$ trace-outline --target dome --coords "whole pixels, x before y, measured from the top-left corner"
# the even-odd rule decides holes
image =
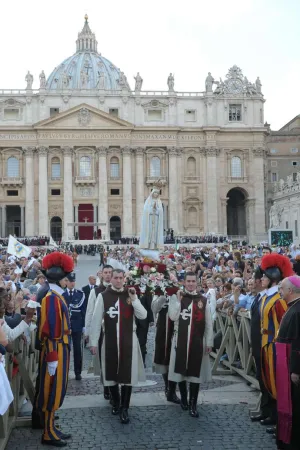
[[[97,42],[94,34],[90,29],[88,22],[88,16],[85,16],[85,23],[82,31],[78,34],[78,38],[76,42],[76,53],[63,61],[60,65],[55,68],[47,80],[46,89],[50,90],[77,89],[92,89],[113,90],[130,89],[126,76],[113,64],[97,52]]]

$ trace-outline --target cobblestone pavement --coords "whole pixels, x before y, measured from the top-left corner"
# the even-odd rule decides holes
[[[260,424],[250,424],[247,407],[240,405],[204,405],[200,407],[200,419],[190,418],[187,412],[181,410],[179,406],[170,406],[144,407],[132,407],[130,411],[131,423],[127,426],[120,424],[118,417],[111,416],[110,407],[98,408],[89,408],[64,410],[59,413],[63,425],[61,429],[72,433],[72,437],[67,448],[71,450],[87,449],[96,450],[232,450],[270,450],[276,448],[272,439]],[[34,450],[43,448],[40,443],[41,432],[24,428],[17,428],[13,432],[6,450]]]
[[[88,407],[84,402],[84,396],[96,395],[104,392],[98,376],[86,375],[91,362],[91,356],[88,349],[84,350],[83,378],[81,382],[75,381],[71,365],[70,379],[67,396],[69,400],[82,399],[82,407],[74,409],[74,404],[59,412],[61,427],[63,431],[72,432],[72,438],[68,443],[68,449],[73,450],[85,449],[98,450],[234,450],[271,450],[276,448],[275,443],[262,426],[249,420],[249,405],[241,403],[241,399],[238,394],[234,404],[223,404],[223,391],[220,395],[220,400],[199,404],[200,419],[190,418],[187,412],[182,411],[180,407],[172,404],[152,406],[131,406],[130,411],[131,423],[126,426],[120,424],[118,417],[112,416],[107,401],[103,407]],[[25,428],[18,428],[13,430],[6,450],[33,450],[46,448],[40,444],[41,432]],[[135,396],[146,396],[165,390],[161,375],[152,374],[152,367],[153,347],[155,332],[154,328],[149,331],[146,365],[147,380],[156,381],[156,385],[134,388]],[[201,390],[210,395],[224,388],[224,394],[226,389],[234,389],[242,383],[239,377],[230,377],[224,380],[218,377],[211,382],[201,385]],[[88,275],[97,271],[97,261],[92,257],[81,256],[77,270],[77,287],[81,288],[86,283]],[[29,415],[30,408],[24,415]]]

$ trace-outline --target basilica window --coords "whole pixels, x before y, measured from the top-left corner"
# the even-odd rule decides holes
[[[190,176],[195,176],[196,174],[196,161],[194,157],[189,157],[187,161],[187,175]]]
[[[230,105],[229,106],[229,121],[234,122],[241,121],[242,119],[242,115],[241,110],[242,112],[242,106],[239,104],[232,104]]]
[[[53,157],[51,161],[51,178],[60,178],[61,176],[61,170],[60,159],[57,157]]]
[[[80,166],[79,170],[80,176],[85,177],[90,177],[91,175],[91,158],[88,156],[82,156],[80,159]]]
[[[154,157],[151,158],[150,169],[150,176],[153,177],[159,177],[161,174],[161,162],[159,157],[154,156]]]
[[[19,160],[15,157],[9,157],[7,161],[7,176],[11,178],[19,177]]]
[[[231,177],[236,178],[241,178],[242,176],[242,165],[241,158],[236,156],[233,156],[231,160]]]
[[[119,166],[119,159],[116,157],[112,157],[110,161],[110,177],[113,178],[119,178],[120,169]]]
[[[188,211],[188,225],[191,226],[197,226],[197,211],[195,207],[190,207]]]

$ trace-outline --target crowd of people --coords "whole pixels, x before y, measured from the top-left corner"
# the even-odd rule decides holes
[[[300,449],[300,432],[297,426],[300,415],[300,324],[298,315],[300,311],[300,251],[294,247],[273,249],[265,245],[254,246],[244,245],[233,248],[230,243],[212,248],[201,246],[192,248],[168,246],[161,252],[159,262],[143,259],[136,247],[101,247],[99,265],[82,289],[75,289],[76,278],[73,271],[78,255],[86,252],[84,248],[64,246],[53,251],[48,249],[35,249],[31,257],[18,259],[2,250],[0,264],[0,367],[5,353],[11,351],[11,343],[20,335],[29,335],[34,326],[33,319],[37,310],[37,347],[43,355],[36,384],[36,399],[32,416],[34,428],[43,428],[42,444],[64,446],[70,436],[61,432],[55,425],[54,415],[65,395],[66,387],[60,389],[64,367],[68,366],[70,345],[72,341],[75,377],[80,383],[82,366],[82,335],[92,354],[95,374],[100,375],[104,386],[104,397],[112,404],[112,414],[120,417],[121,423],[128,423],[132,385],[146,379],[144,370],[149,326],[156,325],[154,360],[155,372],[163,375],[166,399],[189,411],[190,417],[198,417],[197,402],[200,383],[211,380],[209,354],[213,348],[219,349],[223,336],[215,332],[215,322],[218,311],[228,315],[236,315],[240,312],[248,313],[251,320],[251,342],[257,377],[262,395],[260,414],[251,414],[251,420],[260,422],[277,440],[278,449]],[[6,393],[6,405],[12,400],[7,384],[1,384],[4,375],[0,368],[0,383]],[[28,307],[30,300],[37,301],[42,308]],[[291,386],[289,390],[281,388],[283,384]]]

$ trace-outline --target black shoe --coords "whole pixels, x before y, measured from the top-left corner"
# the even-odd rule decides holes
[[[189,413],[191,417],[198,418],[199,416],[199,414],[197,408],[197,403],[199,391],[199,383],[190,383],[189,402]]]
[[[120,416],[120,420],[122,424],[128,424],[130,421],[128,414],[128,411],[130,403],[131,394],[132,390],[132,386],[122,386],[121,389],[121,401]]]
[[[187,399],[187,386],[186,381],[181,381],[183,382],[179,382],[178,385],[180,393],[181,398],[180,401],[180,405],[183,410],[187,410],[189,409]]]
[[[277,427],[274,426],[266,428],[266,433],[271,434],[275,434],[276,432],[276,428]]]
[[[180,399],[177,397],[176,392],[176,382],[170,381],[169,382],[169,388],[166,394],[167,401],[177,404],[180,404]]]
[[[75,380],[80,381],[82,380],[82,378],[81,374],[76,374],[75,376]]]
[[[268,417],[260,421],[261,425],[265,425],[269,426],[272,425],[276,425],[276,421],[271,418],[272,417]]]
[[[103,391],[104,399],[106,400],[110,400],[110,391],[108,386],[104,386],[104,393]]]
[[[261,414],[257,414],[259,415],[253,415],[250,417],[252,422],[256,422],[261,421],[266,419],[266,417]]]
[[[67,442],[66,442],[62,440],[45,440],[43,437],[41,443],[44,445],[46,445],[58,447],[63,447],[67,446]]]
[[[110,387],[109,386],[110,400],[111,398],[110,402],[112,406],[112,414],[114,415],[118,415],[120,412],[120,401],[119,386],[118,384]]]
[[[71,439],[72,435],[68,433],[64,433],[60,432],[59,436],[61,440],[66,440]]]

